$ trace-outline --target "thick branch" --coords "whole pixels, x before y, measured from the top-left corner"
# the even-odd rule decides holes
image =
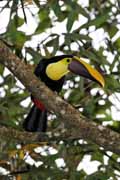
[[[61,135],[56,134],[56,131],[44,133],[43,132],[39,132],[33,133],[35,132],[20,131],[10,127],[0,126],[0,138],[3,139],[7,140],[7,141],[13,138],[14,137],[13,141],[17,143],[23,143],[27,144],[32,143],[32,144],[34,143],[45,142],[49,144],[51,144],[55,142],[59,142],[58,143],[62,140],[65,141],[69,141],[73,140],[80,139],[79,136],[80,135],[73,137],[73,134],[69,131],[65,131],[60,134]]]
[[[73,137],[78,137],[93,141],[95,143],[103,147],[107,150],[112,151],[118,154],[120,153],[120,134],[117,133],[107,128],[100,125],[98,125],[91,120],[87,120],[84,116],[81,115],[79,111],[75,110],[71,105],[64,101],[55,93],[54,93],[45,86],[44,83],[37,79],[33,73],[31,71],[27,65],[26,65],[17,57],[12,52],[1,40],[0,43],[0,62],[10,70],[24,85],[34,96],[43,102],[48,110],[50,110],[54,111],[59,118],[63,120],[64,120],[64,122],[72,127],[71,132]]]
[[[40,135],[41,137],[43,133],[30,133],[23,131],[25,132],[19,131],[10,127],[8,127],[0,126],[0,138],[3,139],[8,140],[14,138],[12,139],[16,142],[29,143],[38,142],[38,134],[40,134]],[[42,140],[44,140],[43,138]]]

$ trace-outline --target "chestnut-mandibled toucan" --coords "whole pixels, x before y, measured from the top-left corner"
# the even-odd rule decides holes
[[[102,86],[104,86],[104,79],[100,73],[80,58],[77,57],[72,55],[63,55],[59,56],[56,56],[52,58],[48,59],[44,59],[40,61],[35,70],[35,75],[39,78],[52,90],[58,92],[60,92],[62,88],[65,79],[65,75],[71,72],[97,82]],[[34,104],[31,109],[28,115],[24,121],[23,126],[24,127],[26,131],[34,132],[37,131],[41,132],[45,132],[47,127],[47,111],[44,105],[39,101],[32,96],[31,97],[31,98]]]

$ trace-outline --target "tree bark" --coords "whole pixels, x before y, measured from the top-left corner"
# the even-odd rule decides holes
[[[44,83],[39,80],[38,79],[32,72],[30,68],[14,54],[13,53],[1,40],[0,42],[0,63],[7,67],[14,75],[15,76],[19,79],[32,95],[43,102],[48,110],[55,112],[56,115],[67,124],[73,138],[81,138],[92,141],[100,146],[101,146],[106,150],[108,150],[118,154],[120,154],[120,134],[117,133],[101,125],[97,125],[96,123],[89,119],[88,119],[81,114],[78,110],[74,109],[71,105],[66,102],[59,96],[54,92],[53,92],[48,88],[46,87]]]

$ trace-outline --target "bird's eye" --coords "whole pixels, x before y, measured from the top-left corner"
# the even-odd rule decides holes
[[[67,59],[68,64],[70,61],[70,59]]]

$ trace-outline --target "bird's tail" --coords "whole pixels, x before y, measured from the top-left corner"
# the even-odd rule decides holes
[[[47,127],[47,111],[45,110],[41,110],[34,105],[33,105],[29,113],[25,119],[23,123],[23,126],[26,131],[35,132],[45,132]]]

